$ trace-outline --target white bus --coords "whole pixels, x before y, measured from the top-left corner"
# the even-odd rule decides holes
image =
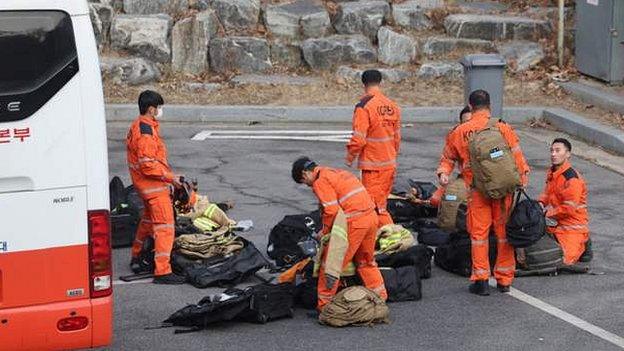
[[[112,336],[112,285],[106,128],[101,80],[96,45],[86,0],[0,0],[0,350],[50,350],[97,347],[109,344]]]

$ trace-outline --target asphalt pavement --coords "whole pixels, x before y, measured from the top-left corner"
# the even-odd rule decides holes
[[[158,325],[176,310],[220,289],[197,289],[191,286],[159,286],[146,282],[119,284],[118,277],[129,273],[129,249],[118,249],[114,251],[115,299],[114,342],[107,350],[270,350],[467,350],[619,350],[618,346],[586,331],[570,321],[558,318],[512,296],[493,291],[490,297],[480,297],[468,294],[468,280],[434,267],[432,279],[423,280],[423,300],[415,302],[389,304],[392,323],[370,327],[337,329],[321,326],[303,310],[297,310],[294,319],[280,320],[263,325],[240,323],[228,323],[195,333],[174,335],[172,329],[145,330]],[[274,140],[214,140],[192,141],[190,137],[203,130],[244,129],[254,130],[269,129],[349,129],[350,125],[231,125],[163,124],[160,129],[167,142],[171,163],[175,171],[198,179],[201,192],[215,201],[234,200],[235,206],[229,214],[235,220],[252,219],[255,225],[253,230],[243,234],[264,253],[270,230],[284,215],[302,213],[314,209],[316,201],[310,189],[294,183],[290,175],[291,164],[298,156],[307,155],[326,166],[343,167],[344,145],[338,142]],[[590,224],[594,246],[593,270],[602,275],[570,275],[519,278],[513,283],[516,289],[578,318],[587,324],[624,337],[624,294],[620,291],[624,285],[624,243],[620,241],[624,220],[622,175],[575,156],[573,164],[587,180],[589,191]],[[404,128],[397,182],[402,186],[408,177],[434,182],[434,173],[449,125],[418,125]],[[549,161],[548,143],[531,135],[555,133],[521,127],[522,147],[532,169],[529,192],[535,196],[542,190]],[[108,127],[110,176],[119,175],[128,183],[128,175],[125,160],[125,137],[128,125],[124,123],[110,123]],[[257,283],[253,278],[244,284]]]

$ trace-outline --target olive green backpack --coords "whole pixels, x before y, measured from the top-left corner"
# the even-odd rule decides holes
[[[440,201],[438,212],[437,221],[438,227],[448,232],[453,232],[459,229],[466,229],[464,228],[458,228],[458,210],[461,204],[466,205],[468,193],[464,180],[462,178],[458,178],[449,183],[445,190],[445,192]]]
[[[476,132],[470,139],[469,144],[470,166],[474,175],[473,182],[473,186],[485,196],[492,199],[500,199],[513,192],[522,185],[520,175],[510,148],[497,125],[498,120],[491,118],[485,128]]]

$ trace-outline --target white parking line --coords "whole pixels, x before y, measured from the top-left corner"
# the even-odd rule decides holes
[[[127,282],[119,280],[115,280],[112,282],[113,286],[124,285],[143,284],[147,283],[151,283],[153,278],[146,278],[144,279],[139,280],[128,282]]]
[[[509,295],[517,299],[543,311],[559,319],[602,339],[623,349],[624,349],[624,338],[603,329],[560,309],[534,297],[514,288],[511,287]],[[489,283],[492,287],[496,287],[496,280],[491,278]]]
[[[286,140],[309,141],[335,142],[342,143],[346,142],[351,138],[352,132],[347,130],[203,130],[190,139],[196,141],[203,141],[209,139],[228,139],[251,140]]]

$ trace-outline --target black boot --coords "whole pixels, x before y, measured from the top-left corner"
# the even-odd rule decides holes
[[[510,291],[510,286],[508,285],[504,285],[497,283],[497,290],[502,293],[509,293]]]
[[[174,273],[170,273],[165,275],[157,276],[153,279],[153,283],[156,284],[176,285],[185,284],[187,279],[183,276],[178,275]]]
[[[134,274],[153,273],[153,266],[151,266],[145,262],[142,261],[141,258],[135,257],[133,257],[130,262],[130,268]]]
[[[469,286],[469,291],[470,293],[482,296],[487,296],[490,294],[489,291],[489,285],[487,280],[478,280],[474,282]]]
[[[586,242],[586,247],[584,252],[579,259],[579,262],[585,262],[583,263],[590,262],[593,258],[593,252],[591,238]]]

